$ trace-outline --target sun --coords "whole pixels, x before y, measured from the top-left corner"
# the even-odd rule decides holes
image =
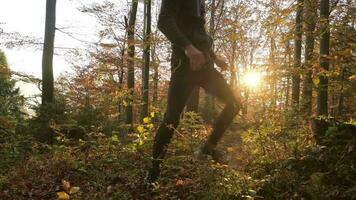
[[[261,84],[262,74],[258,72],[253,71],[249,71],[251,72],[248,72],[244,75],[243,80],[244,84],[249,87],[254,88],[256,88]]]

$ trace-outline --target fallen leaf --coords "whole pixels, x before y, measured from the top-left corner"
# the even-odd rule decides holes
[[[227,150],[227,152],[232,153],[234,150],[234,148],[232,147],[228,147]]]
[[[79,192],[80,188],[81,187],[72,187],[69,192],[69,194],[74,194],[78,192]]]
[[[65,192],[57,192],[58,198],[60,200],[69,200],[70,198],[70,196]]]
[[[107,192],[108,194],[112,194],[114,191],[114,187],[110,185],[110,186],[107,187]]]
[[[176,182],[176,186],[180,186],[184,184],[184,181],[180,179],[179,178]]]
[[[70,182],[66,181],[67,180],[62,180],[62,185],[64,190],[68,191],[70,188]]]

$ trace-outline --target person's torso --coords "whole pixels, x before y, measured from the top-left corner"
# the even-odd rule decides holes
[[[192,43],[196,47],[201,51],[208,52],[212,46],[212,39],[207,33],[205,27],[205,8],[203,0],[181,0],[182,2],[181,6],[179,10],[176,22],[179,28],[182,32]]]

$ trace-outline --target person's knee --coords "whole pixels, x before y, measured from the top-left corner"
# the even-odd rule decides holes
[[[180,117],[180,115],[174,114],[166,113],[164,119],[164,125],[170,129],[174,129],[178,126]]]

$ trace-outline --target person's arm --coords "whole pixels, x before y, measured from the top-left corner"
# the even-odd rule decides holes
[[[191,43],[183,33],[182,33],[177,25],[176,20],[178,13],[179,10],[181,6],[182,0],[162,0],[161,8],[158,20],[158,27],[161,32],[166,36],[171,43],[175,44],[183,49],[187,49],[185,48],[191,44]]]
[[[170,42],[180,47],[184,50],[186,55],[190,61],[190,66],[193,71],[196,71],[202,68],[205,63],[205,58],[204,54],[195,47],[192,44],[188,39],[181,31],[176,23],[176,19],[183,0],[162,0],[161,9],[159,16],[158,23],[158,27],[161,32],[167,37]]]

